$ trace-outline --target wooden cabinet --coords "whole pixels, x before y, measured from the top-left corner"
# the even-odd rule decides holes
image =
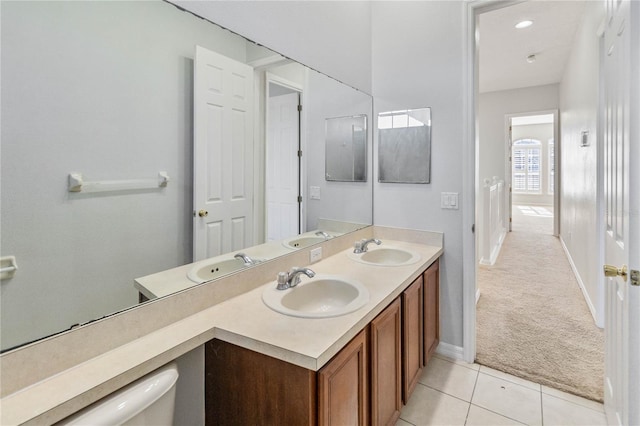
[[[205,411],[206,425],[257,425],[261,424],[304,425],[315,425],[317,420],[316,372],[228,343],[215,339],[205,344]]]
[[[400,299],[396,299],[370,323],[371,358],[371,425],[393,425],[398,420],[402,406],[401,353],[401,306]]]
[[[399,417],[403,399],[406,404],[417,383],[423,368],[439,343],[439,263],[437,260],[425,271],[339,352],[317,372],[313,371],[228,343],[214,339],[205,345],[205,407],[207,425],[289,424],[294,425],[384,425],[395,424]]]
[[[439,341],[439,258],[423,273],[424,281],[424,364],[426,365],[430,358],[437,348]]]
[[[366,329],[361,332],[328,363],[318,371],[318,403],[319,425],[368,425],[368,355],[367,334]],[[280,424],[290,424],[284,422]]]
[[[415,387],[422,372],[423,362],[423,351],[424,347],[423,342],[423,276],[420,276],[402,293],[402,321],[403,329],[402,333],[403,373],[403,400],[406,405]]]

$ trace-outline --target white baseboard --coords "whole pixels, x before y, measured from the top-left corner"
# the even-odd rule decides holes
[[[590,312],[593,318],[594,322],[599,328],[603,328],[603,325],[598,323],[597,319],[597,315],[595,307],[588,293],[580,275],[576,267],[569,251],[565,244],[565,243],[561,236],[559,238],[563,249],[568,260],[575,277],[582,292]]]
[[[476,306],[478,302],[480,297],[480,290],[478,289],[476,291],[475,300]]]
[[[441,341],[436,349],[436,353],[449,358],[459,360],[463,360],[463,347],[452,345]]]
[[[487,265],[490,266],[494,265],[498,257],[507,233],[506,227],[501,233],[497,244],[493,247],[488,260],[484,255],[479,263],[483,265]]]

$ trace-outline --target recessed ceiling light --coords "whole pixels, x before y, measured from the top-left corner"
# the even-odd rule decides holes
[[[529,20],[524,20],[520,22],[518,22],[515,26],[515,28],[520,29],[526,28],[532,25],[533,23],[533,21]]]

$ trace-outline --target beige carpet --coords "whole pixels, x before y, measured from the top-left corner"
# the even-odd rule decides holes
[[[595,324],[558,238],[552,236],[552,212],[541,207],[514,206],[513,232],[508,234],[496,263],[490,267],[479,266],[478,283],[481,294],[477,307],[477,363],[548,386],[598,401],[603,401],[604,347],[604,334]]]

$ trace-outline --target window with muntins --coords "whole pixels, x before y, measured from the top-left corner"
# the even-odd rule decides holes
[[[512,154],[513,192],[518,193],[540,194],[542,189],[541,180],[541,145],[540,141],[533,139],[521,139],[515,141],[513,144]]]

